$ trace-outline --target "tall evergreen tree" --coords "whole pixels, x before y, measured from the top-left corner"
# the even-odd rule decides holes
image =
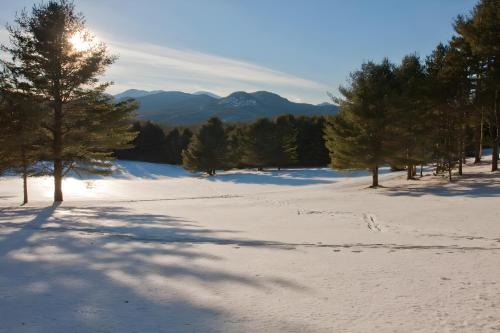
[[[478,79],[477,93],[479,94],[481,103],[484,108],[489,125],[490,134],[492,141],[492,171],[498,170],[500,135],[500,67],[500,5],[498,0],[480,0],[474,8],[469,16],[458,16],[454,25],[456,31],[470,47],[473,54],[477,59],[478,63],[478,73],[476,74]]]
[[[341,109],[340,113],[330,119],[325,131],[326,145],[330,152],[332,167],[340,169],[369,169],[372,173],[372,187],[379,187],[378,174],[379,167],[389,161],[393,154],[391,142],[394,139],[390,133],[389,122],[391,109],[393,101],[396,82],[393,65],[385,58],[382,63],[378,64],[371,62],[364,63],[361,69],[351,74],[351,82],[349,87],[341,87],[340,91],[344,98],[338,100]]]
[[[182,150],[186,148],[182,148],[180,144],[181,138],[181,134],[178,128],[174,128],[165,135],[165,139],[167,159],[167,163],[172,164],[179,164],[179,162],[182,162]]]
[[[215,175],[216,170],[224,168],[226,164],[227,137],[222,123],[218,118],[214,117],[214,118],[209,119],[207,123],[201,127],[198,133],[194,135],[187,149],[183,151],[183,165],[187,170],[194,171],[201,171],[205,172],[209,175]]]
[[[427,129],[425,119],[429,116],[428,111],[428,104],[425,97],[425,70],[418,56],[414,55],[407,55],[403,59],[400,65],[396,68],[395,73],[397,83],[393,107],[390,121],[393,134],[396,140],[393,141],[395,154],[391,159],[392,165],[407,166],[407,179],[413,178],[416,166],[423,164],[430,160],[430,156],[426,152],[425,146],[430,142],[425,140]]]
[[[449,92],[450,98],[449,102],[455,112],[458,123],[458,130],[457,134],[458,140],[459,162],[458,160],[459,175],[462,175],[464,162],[466,157],[467,135],[467,127],[470,125],[474,109],[473,104],[474,99],[472,93],[473,89],[472,78],[474,74],[472,64],[473,58],[468,44],[460,37],[453,37],[449,44],[449,49],[445,65],[445,70],[449,86]]]
[[[23,204],[28,204],[28,177],[35,172],[33,165],[41,159],[43,152],[39,142],[43,142],[44,135],[39,126],[40,108],[28,95],[7,85],[2,84],[0,91],[0,127],[2,130],[0,133],[0,169],[8,169],[17,171],[21,174],[23,181]]]
[[[165,136],[166,146],[166,157],[167,163],[173,164],[177,165],[182,164],[182,153],[188,146],[192,136],[192,132],[187,128],[181,131],[182,130],[178,128],[174,128]]]
[[[324,136],[323,134],[326,122],[325,117],[307,116],[301,116],[296,118],[295,119],[295,126],[297,130],[297,165],[310,167],[325,166],[330,162],[329,151],[326,149]]]
[[[54,191],[54,201],[63,201],[62,178],[70,169],[78,167],[87,172],[109,172],[110,149],[124,147],[133,136],[128,130],[134,105],[126,101],[115,105],[110,97],[103,94],[108,83],[100,84],[98,78],[116,58],[108,55],[106,47],[103,43],[97,43],[92,35],[85,30],[84,17],[76,12],[74,4],[68,0],[52,0],[33,7],[30,14],[25,10],[15,19],[15,25],[8,27],[11,44],[1,48],[11,55],[11,60],[3,63],[17,80],[24,83],[28,92],[48,105],[48,110],[43,118],[43,127],[50,133],[49,137],[51,150],[47,158],[53,161]]]
[[[148,121],[144,123],[134,122],[131,132],[137,133],[137,136],[130,142],[131,148],[123,150],[119,150],[115,152],[116,157],[122,159],[135,160],[148,162],[161,163],[167,162],[167,150],[166,139],[163,130],[157,125]]]
[[[244,165],[243,161],[244,153],[244,146],[245,134],[244,125],[236,124],[237,125],[228,126],[226,129],[227,133],[227,137],[226,166],[228,169],[233,168],[242,168]]]
[[[451,181],[452,175],[452,171],[459,161],[461,157],[461,139],[460,135],[462,126],[462,116],[459,108],[456,102],[456,88],[455,84],[456,74],[451,68],[449,64],[450,56],[450,48],[440,43],[426,60],[428,92],[432,110],[433,124],[433,129],[432,133],[434,144],[434,157],[437,163],[437,173],[444,170],[448,172],[448,176]]]
[[[260,171],[262,171],[264,167],[271,166],[275,166],[276,157],[276,153],[280,150],[281,144],[277,137],[276,124],[268,118],[262,118],[257,120],[253,123],[247,126],[244,136],[244,149],[242,161],[246,165],[255,167]]]
[[[278,171],[281,167],[290,166],[297,162],[297,130],[295,126],[295,118],[291,115],[283,115],[276,118],[275,122],[276,132],[276,138],[277,142],[276,149],[273,160],[271,163],[278,167]]]

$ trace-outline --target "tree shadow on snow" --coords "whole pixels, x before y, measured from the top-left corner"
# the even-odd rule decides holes
[[[232,235],[230,231],[201,228],[194,222],[171,216],[152,214],[136,214],[123,207],[69,207],[56,205],[43,208],[6,208],[0,216],[0,228],[7,229],[0,244],[0,332],[67,332],[71,331],[142,332],[219,331],[222,326],[227,330],[236,329],[238,324],[232,324],[227,319],[232,316],[221,307],[209,306],[203,299],[220,297],[217,293],[218,286],[229,284],[263,293],[278,280],[280,287],[301,292],[304,287],[278,277],[263,278],[209,267],[225,258],[203,252],[198,245],[205,244],[255,246],[263,247],[280,244],[266,241],[219,237],[217,232]],[[190,286],[190,291],[182,286]]]
[[[311,168],[307,169],[296,169],[270,170],[249,172],[248,170],[240,171],[233,171],[225,173],[220,173],[213,177],[207,177],[208,180],[213,181],[230,182],[238,184],[250,184],[273,185],[296,186],[327,184],[333,184],[338,182],[340,178],[357,177],[361,177],[369,175],[366,171],[339,171],[326,168]]]
[[[116,160],[113,162],[114,166],[114,173],[104,175],[84,173],[80,173],[73,171],[69,172],[68,177],[85,180],[93,180],[110,178],[117,179],[129,179],[134,178],[147,179],[172,178],[187,177],[191,174],[181,167],[181,166],[162,163],[153,163],[136,161],[120,160]]]
[[[461,196],[477,198],[482,197],[496,197],[500,196],[500,172],[488,174],[482,173],[475,173],[465,174],[462,176],[458,176],[450,183],[444,181],[438,184],[429,184],[405,185],[393,187],[387,190],[386,194],[393,196],[406,196],[419,197],[425,195],[431,195],[449,197]]]

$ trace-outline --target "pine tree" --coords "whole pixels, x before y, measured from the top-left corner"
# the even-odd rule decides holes
[[[278,171],[281,167],[290,166],[297,162],[297,130],[295,126],[295,118],[291,115],[283,115],[276,118],[275,122],[276,132],[276,137],[277,143],[273,161],[270,163],[278,167]]]
[[[2,128],[0,135],[0,170],[8,169],[17,171],[21,174],[23,181],[23,204],[28,204],[28,177],[35,173],[34,164],[39,161],[43,153],[42,148],[39,144],[43,139],[43,134],[39,126],[40,109],[32,99],[26,94],[9,86],[2,82],[0,93],[1,98],[0,103],[0,128]]]
[[[117,159],[128,160],[141,160],[139,150],[137,146],[137,142],[142,130],[142,125],[140,121],[134,121],[128,131],[137,135],[129,142],[129,146],[125,149],[115,149],[114,155]]]
[[[182,148],[181,151],[181,156],[180,165],[182,162],[182,151],[184,151],[188,146],[193,136],[193,132],[188,128],[184,128],[181,134],[180,147]]]
[[[106,47],[103,43],[97,43],[92,35],[85,30],[84,17],[76,12],[74,4],[67,0],[52,0],[33,7],[30,14],[25,10],[16,18],[14,26],[8,26],[12,46],[1,46],[10,55],[12,60],[4,63],[10,73],[16,76],[16,80],[25,84],[27,91],[49,107],[42,120],[42,127],[50,133],[47,145],[51,150],[47,158],[53,161],[54,191],[54,201],[59,202],[63,200],[62,185],[62,178],[69,170],[77,168],[89,172],[110,172],[111,149],[125,147],[134,135],[128,131],[132,112],[136,107],[133,103],[126,101],[116,104],[104,92],[109,83],[100,84],[98,78],[116,58],[108,55]],[[73,43],[74,39],[80,39],[79,45]]]
[[[183,151],[183,164],[184,168],[190,171],[201,171],[206,172],[209,176],[215,175],[216,170],[224,168],[226,164],[227,137],[222,122],[217,118],[215,117],[208,120],[208,122],[201,127],[198,133],[194,135],[187,149]]]
[[[166,159],[168,163],[177,165],[182,164],[182,151],[186,149],[188,146],[192,136],[192,132],[187,128],[181,131],[182,130],[178,128],[174,128],[165,136],[167,155]]]
[[[458,128],[457,136],[458,136],[459,151],[458,172],[461,176],[463,172],[463,164],[466,158],[467,132],[467,128],[472,120],[471,116],[474,110],[473,104],[474,100],[472,95],[473,87],[472,77],[474,76],[472,63],[473,59],[469,45],[460,37],[453,37],[449,43],[449,50],[445,65],[446,76],[449,82],[450,103],[457,114]]]
[[[260,171],[262,171],[264,167],[272,166],[276,160],[276,152],[280,150],[281,144],[276,131],[276,125],[269,118],[262,118],[257,120],[253,123],[247,126],[244,135],[244,149],[242,161],[246,165],[255,167]]]
[[[165,134],[161,128],[157,125],[148,121],[147,122],[134,125],[134,127],[138,128],[138,135],[131,143],[134,147],[125,152],[125,155],[128,155],[127,159],[158,163],[167,162],[167,147]]]
[[[453,169],[461,159],[462,150],[461,145],[461,132],[463,124],[463,120],[460,106],[457,102],[457,74],[450,64],[451,53],[449,47],[440,43],[426,60],[428,92],[432,110],[433,124],[433,129],[432,134],[434,145],[434,154],[437,164],[436,172],[446,170],[451,181]]]
[[[406,166],[407,170],[407,179],[413,178],[415,174],[415,169],[417,165],[421,165],[426,163],[430,160],[429,151],[425,148],[429,143],[426,137],[428,130],[426,119],[429,117],[428,107],[428,103],[425,96],[425,68],[421,63],[419,57],[415,55],[409,55],[404,57],[400,65],[396,68],[395,74],[397,82],[393,108],[391,108],[391,119],[389,120],[393,134],[397,140],[393,140],[395,153],[391,160],[391,165],[401,167]]]
[[[361,69],[351,74],[351,83],[349,87],[341,87],[340,89],[343,99],[338,100],[341,109],[340,113],[329,119],[325,132],[326,145],[331,154],[331,167],[341,169],[369,169],[372,173],[372,187],[379,187],[378,176],[378,168],[390,160],[393,153],[389,126],[390,112],[392,105],[396,82],[394,72],[394,66],[386,59],[378,65],[372,62],[363,63]]]
[[[181,134],[178,128],[174,128],[165,135],[166,151],[166,159],[167,163],[172,164],[180,164],[182,161],[182,150],[186,148],[182,148],[180,143],[181,139]]]
[[[242,168],[244,165],[243,161],[244,151],[244,144],[245,134],[244,125],[239,124],[231,126],[228,126],[226,130],[228,139],[227,144],[226,159],[226,168],[230,169],[233,168]]]
[[[498,0],[480,0],[478,4],[475,6],[470,15],[466,17],[462,16],[457,17],[454,26],[456,31],[470,47],[472,54],[476,57],[478,64],[477,69],[478,87],[477,85],[478,99],[484,109],[489,125],[490,135],[492,139],[492,171],[498,170],[498,166],[500,137],[500,98],[499,94],[500,86],[500,5]]]
[[[317,117],[301,116],[296,118],[295,119],[295,126],[297,130],[297,165],[302,166],[314,167],[321,166],[326,166],[330,161],[329,153],[325,145],[325,140],[323,134],[326,122],[325,117]]]

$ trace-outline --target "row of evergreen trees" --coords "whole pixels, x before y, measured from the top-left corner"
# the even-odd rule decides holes
[[[110,161],[114,149],[127,148],[129,143],[136,135],[130,128],[136,104],[130,101],[115,103],[112,97],[104,93],[109,83],[99,83],[99,77],[117,58],[108,54],[106,46],[98,42],[85,30],[84,17],[76,11],[73,3],[68,0],[52,0],[33,7],[31,11],[23,11],[16,17],[14,25],[7,26],[10,39],[10,45],[2,45],[1,49],[9,57],[0,59],[0,170],[17,169],[21,171],[24,179],[24,203],[28,202],[27,177],[34,173],[51,174],[54,178],[54,202],[63,201],[62,179],[71,169],[94,173],[110,173],[112,165]],[[80,36],[81,44],[89,47],[82,48],[72,42],[75,36]],[[51,161],[51,167],[41,168],[40,161]]]
[[[130,131],[135,105],[131,100],[117,103],[103,91],[110,85],[97,79],[116,58],[109,55],[104,44],[96,42],[85,29],[83,16],[76,13],[73,3],[68,0],[53,0],[23,12],[16,18],[15,25],[8,27],[11,45],[1,47],[11,58],[1,61],[0,90],[0,169],[15,168],[22,170],[27,202],[26,179],[39,160],[52,161],[52,168],[35,171],[54,175],[54,201],[62,201],[62,177],[71,170],[104,173],[109,172],[113,150],[119,157],[171,163],[182,163],[187,169],[214,174],[217,169],[255,167],[320,166],[330,162],[334,168],[368,169],[373,171],[373,185],[378,186],[378,167],[387,164],[408,169],[408,178],[414,177],[416,165],[436,162],[439,172],[446,171],[451,179],[453,168],[458,166],[459,174],[467,151],[473,150],[479,163],[486,131],[493,149],[492,170],[498,169],[498,148],[500,140],[499,82],[500,12],[497,0],[481,0],[475,7],[470,16],[457,18],[454,25],[456,33],[447,45],[440,44],[423,62],[415,55],[407,55],[398,66],[385,60],[380,63],[368,62],[352,75],[348,86],[339,89],[343,97],[336,100],[342,109],[338,115],[330,118],[281,116],[273,120],[261,119],[251,124],[223,124],[216,118],[211,119],[192,137],[190,131],[174,129],[166,135],[160,128],[150,123],[136,123]],[[87,47],[83,49],[72,44],[73,36],[80,36]]]
[[[381,63],[365,62],[359,70],[351,74],[349,86],[339,88],[342,97],[335,100],[340,104],[341,112],[329,120],[325,133],[325,137],[330,154],[332,167],[342,169],[370,169],[373,175],[373,186],[378,186],[378,167],[385,164],[408,168],[408,178],[413,178],[417,164],[436,163],[438,172],[446,171],[451,181],[453,167],[457,167],[460,175],[467,150],[471,148],[475,152],[476,162],[480,162],[485,130],[489,133],[492,149],[492,171],[498,170],[498,148],[500,140],[500,120],[499,99],[500,77],[499,57],[500,47],[500,8],[498,0],[481,0],[467,17],[459,16],[454,23],[456,34],[447,45],[439,44],[423,63],[417,55],[407,55],[398,66],[385,59]]]
[[[131,131],[138,134],[130,143],[131,148],[119,150],[115,150],[115,156],[119,159],[133,160],[160,163],[165,163],[178,165],[182,164],[182,151],[186,149],[190,141],[193,134],[189,128],[181,128],[175,127],[167,132],[160,126],[151,122],[143,122],[135,121],[132,126]]]
[[[212,118],[199,129],[198,133],[194,135],[188,147],[183,153],[183,166],[190,171],[202,171],[214,176],[216,170],[233,168],[254,167],[261,170],[266,167],[274,167],[309,166],[326,166],[329,161],[328,153],[323,136],[323,130],[326,120],[322,117],[295,117],[291,115],[282,115],[273,120],[267,118],[263,118],[249,124],[224,124],[217,118]]]

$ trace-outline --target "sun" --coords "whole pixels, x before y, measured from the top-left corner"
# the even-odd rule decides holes
[[[91,48],[93,44],[95,44],[94,40],[88,32],[79,31],[75,33],[74,33],[69,40],[74,49],[79,52],[85,51]]]

